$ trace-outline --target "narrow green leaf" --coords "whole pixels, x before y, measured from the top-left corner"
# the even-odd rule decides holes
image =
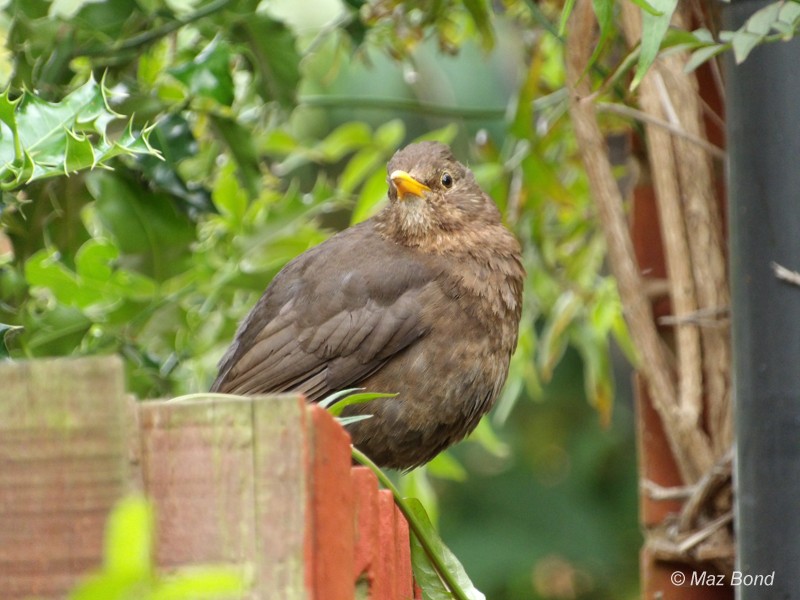
[[[407,508],[413,515],[418,527],[422,528],[431,545],[428,551],[422,548],[416,535],[412,535],[412,565],[417,582],[423,590],[423,598],[453,598],[441,582],[439,575],[431,566],[427,552],[435,553],[451,575],[459,584],[467,599],[472,600],[485,600],[485,596],[477,589],[467,575],[462,565],[455,556],[442,541],[429,519],[423,505],[415,498],[404,498],[403,501]]]
[[[327,396],[318,403],[321,407],[326,409],[333,405],[337,401],[347,396],[356,392],[360,392],[364,390],[364,388],[350,388],[335,392]]]
[[[663,11],[659,10],[655,2],[652,5],[645,0],[629,0],[634,4],[644,11],[646,13],[657,17],[662,15]]]
[[[374,400],[382,398],[390,398],[398,396],[394,393],[382,393],[365,392],[361,393],[356,393],[339,400],[329,407],[328,410],[333,416],[340,416],[345,408],[352,405],[365,403]]]
[[[585,323],[573,330],[572,341],[582,358],[584,374],[584,384],[588,400],[597,412],[603,426],[609,426],[613,407],[613,375],[609,358],[610,354],[607,337],[599,334],[597,330]]]
[[[566,0],[560,16],[558,32],[558,36],[561,37],[565,36],[567,24],[575,5],[575,0]]]
[[[614,0],[592,0],[592,5],[600,30],[600,35],[596,46],[589,61],[589,67],[593,65],[602,52],[607,42],[614,30],[614,8],[615,4]]]
[[[374,415],[355,415],[347,417],[337,417],[337,420],[342,427],[361,421],[372,418]]]
[[[556,365],[565,352],[569,340],[565,333],[574,320],[582,305],[582,299],[571,290],[567,290],[558,298],[553,307],[543,330],[538,358],[539,367],[544,379],[549,380]]]
[[[728,49],[731,46],[728,44],[718,44],[701,48],[693,52],[689,59],[684,67],[684,72],[691,72],[710,59]]]
[[[481,37],[481,44],[485,50],[490,50],[494,44],[494,32],[492,26],[492,20],[490,12],[490,4],[488,0],[463,0],[463,4],[467,10]]]
[[[645,9],[642,14],[642,35],[638,65],[630,89],[636,89],[656,58],[663,39],[669,27],[672,16],[677,6],[677,0],[653,0],[653,7],[659,12],[656,15]]]

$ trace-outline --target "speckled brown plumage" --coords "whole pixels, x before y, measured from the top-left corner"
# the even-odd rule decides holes
[[[377,216],[341,232],[293,260],[278,274],[241,325],[232,344],[222,360],[213,391],[247,394],[298,391],[314,402],[343,388],[363,387],[370,391],[397,392],[398,396],[346,408],[345,414],[367,413],[374,417],[348,426],[355,445],[380,465],[404,470],[424,463],[471,432],[496,399],[506,379],[510,357],[516,345],[524,274],[518,242],[502,224],[496,204],[478,187],[471,172],[455,160],[446,145],[425,141],[399,150],[388,163],[389,203]]]

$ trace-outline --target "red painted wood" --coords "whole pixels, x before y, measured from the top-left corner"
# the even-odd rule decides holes
[[[394,512],[396,543],[395,550],[396,554],[395,559],[395,571],[397,575],[397,584],[394,597],[400,599],[409,599],[414,598],[414,583],[412,574],[412,570],[409,537],[409,526],[404,516],[396,505],[394,505]]]
[[[329,600],[352,600],[355,592],[355,584],[352,576],[355,546],[355,520],[353,487],[350,477],[351,466],[350,439],[345,430],[334,421],[328,412],[316,405],[310,405],[308,409],[313,423],[311,475],[313,484],[310,491],[311,506],[306,528],[311,534],[310,562],[313,575],[313,592],[315,598]]]
[[[354,487],[356,530],[354,566],[354,579],[358,582],[362,582],[369,589],[373,588],[375,577],[374,561],[380,549],[378,545],[378,513],[379,509],[378,496],[378,482],[376,477],[367,467],[353,467],[351,474]]]

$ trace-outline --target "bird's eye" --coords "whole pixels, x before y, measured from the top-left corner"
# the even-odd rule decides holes
[[[451,175],[449,173],[445,172],[441,177],[441,182],[444,187],[448,188],[452,187],[453,183],[453,179]]]

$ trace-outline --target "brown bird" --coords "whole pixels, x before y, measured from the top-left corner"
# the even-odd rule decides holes
[[[396,392],[398,396],[347,407],[343,414],[369,414],[373,417],[347,426],[355,445],[380,465],[403,470],[422,465],[472,431],[500,394],[517,340],[524,272],[518,242],[503,225],[496,204],[479,188],[470,170],[455,160],[447,145],[422,141],[399,150],[388,163],[388,205],[374,217],[341,232],[291,261],[273,280],[239,328],[232,345],[222,359],[212,391],[248,394],[300,391],[311,403],[344,388],[362,387],[371,392]]]

